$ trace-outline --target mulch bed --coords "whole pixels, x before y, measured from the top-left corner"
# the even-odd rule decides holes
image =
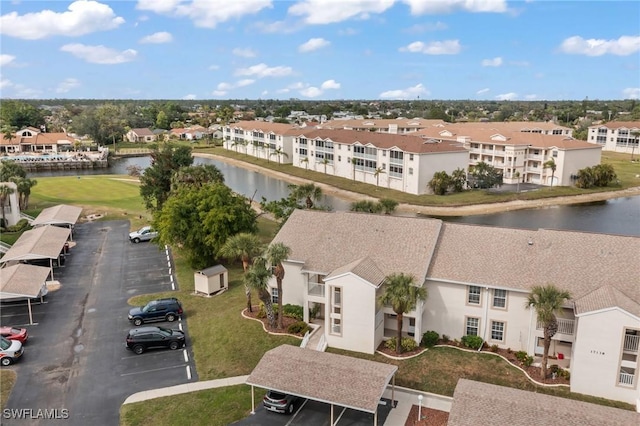
[[[285,316],[283,318],[283,329],[269,327],[267,318],[256,318],[259,311],[259,306],[252,306],[253,312],[249,312],[246,308],[243,312],[245,316],[261,321],[264,325],[265,329],[270,332],[291,334],[288,331],[288,327],[293,324],[299,321],[297,319]],[[275,309],[276,319],[276,325],[277,323],[277,309]],[[298,336],[303,337],[303,334],[294,334]]]
[[[423,407],[419,411],[419,407],[417,405],[413,405],[404,426],[446,426],[448,422],[449,413],[444,411]],[[419,420],[418,419],[419,414],[423,418]]]

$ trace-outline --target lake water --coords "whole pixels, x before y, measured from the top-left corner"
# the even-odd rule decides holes
[[[640,236],[640,196],[633,196],[592,203],[558,206],[481,215],[452,217],[440,217],[446,221],[516,228],[535,229],[542,228],[572,230],[603,233]],[[212,164],[219,168],[224,175],[226,184],[233,190],[257,201],[264,197],[270,201],[288,196],[287,182],[214,159],[196,157],[193,164]],[[127,166],[136,165],[146,169],[150,163],[150,157],[130,157],[116,160],[109,169],[46,172],[30,173],[33,178],[42,176],[116,174],[127,174]],[[349,210],[350,202],[336,197],[326,196],[322,203],[336,210]]]

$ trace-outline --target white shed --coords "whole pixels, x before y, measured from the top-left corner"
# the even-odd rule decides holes
[[[194,272],[195,292],[198,293],[203,293],[209,295],[228,289],[228,270],[223,266],[221,264]]]

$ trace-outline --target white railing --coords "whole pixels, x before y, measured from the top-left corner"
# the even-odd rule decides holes
[[[635,353],[637,353],[639,349],[640,345],[640,335],[627,335],[629,334],[625,335],[624,344],[624,351]]]
[[[619,380],[619,384],[633,386],[634,378],[634,374],[624,373],[626,372],[620,372]]]
[[[324,334],[322,334],[316,348],[317,351],[324,352],[326,349],[328,345]]]
[[[324,297],[325,293],[325,285],[323,284],[313,282],[309,282],[308,285],[308,295],[310,295]]]
[[[558,329],[557,334],[574,335],[574,330],[575,320],[563,319],[557,319],[558,325]],[[545,325],[538,321],[537,326],[537,330],[542,330]]]
[[[310,333],[311,332],[307,331],[304,336],[301,342],[300,347],[305,349],[309,341],[310,337]]]

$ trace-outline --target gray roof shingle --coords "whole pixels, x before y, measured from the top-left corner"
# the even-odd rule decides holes
[[[39,296],[42,289],[51,270],[46,267],[24,264],[17,264],[0,269],[0,299],[6,299],[22,297],[27,297],[34,298]]]
[[[76,223],[82,211],[82,208],[76,206],[64,205],[58,205],[52,207],[46,208],[42,210],[32,223],[34,227],[48,224],[55,225],[72,225]]]

